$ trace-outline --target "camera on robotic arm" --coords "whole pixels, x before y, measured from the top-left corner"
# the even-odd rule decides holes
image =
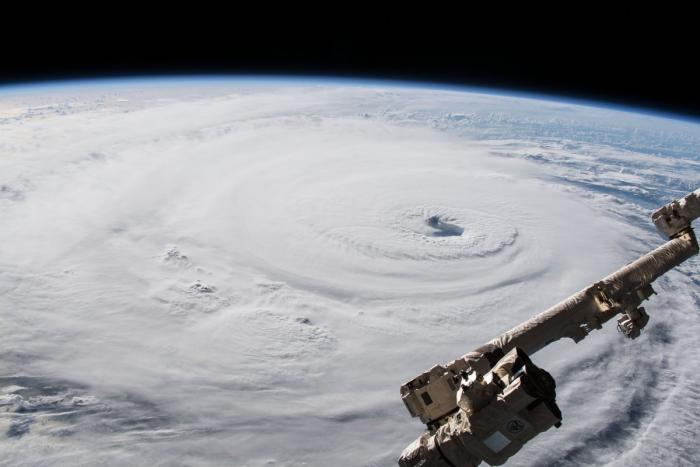
[[[533,364],[527,354],[518,347],[501,357],[489,371],[481,374],[469,365],[470,354],[444,367],[437,366],[402,387],[403,400],[411,413],[427,423],[428,431],[406,448],[398,463],[403,467],[428,465],[468,467],[477,465],[483,460],[492,465],[500,465],[519,450],[530,439],[553,426],[561,425],[561,413],[556,403],[555,382],[549,373]],[[498,354],[499,349],[489,355]]]

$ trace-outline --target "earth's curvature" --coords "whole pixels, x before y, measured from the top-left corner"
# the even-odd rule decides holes
[[[700,125],[693,122],[563,102],[386,83],[288,80],[157,79],[17,87],[0,90],[0,463],[12,465],[390,466],[424,427],[404,409],[398,386],[435,364],[450,361],[611,272],[661,243],[649,220],[650,211],[700,186]],[[700,399],[698,260],[693,259],[661,279],[649,304],[651,322],[637,341],[624,341],[611,324],[580,343],[558,342],[533,358],[555,377],[564,426],[541,435],[511,460],[511,465],[697,465]]]

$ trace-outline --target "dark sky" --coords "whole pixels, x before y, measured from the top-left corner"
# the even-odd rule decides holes
[[[0,83],[50,79],[159,74],[246,73],[274,73],[349,76],[428,81],[482,86],[605,101],[700,117],[699,36],[684,21],[683,14],[658,19],[642,23],[631,17],[620,23],[617,19],[600,24],[594,21],[562,21],[539,24],[513,19],[505,23],[477,15],[461,17],[458,12],[444,11],[444,15],[433,15],[422,23],[403,24],[400,18],[379,19],[368,24],[346,21],[340,26],[331,22],[321,27],[293,20],[260,25],[241,16],[193,14],[190,22],[169,24],[168,19],[135,21],[129,16],[106,22],[47,22],[1,38],[8,47],[0,63]]]

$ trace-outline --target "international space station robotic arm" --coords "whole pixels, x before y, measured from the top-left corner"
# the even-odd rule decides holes
[[[651,284],[660,276],[698,253],[698,244],[690,222],[700,216],[700,188],[683,198],[672,202],[653,213],[652,220],[658,230],[668,241],[656,249],[480,347],[445,365],[437,365],[401,386],[401,396],[409,412],[427,425],[428,430],[405,449],[399,459],[400,467],[472,467],[484,461],[491,465],[501,465],[521,449],[526,442],[553,426],[561,426],[562,415],[556,403],[555,382],[549,373],[533,364],[528,356],[557,340],[568,337],[578,342],[616,316],[619,330],[628,338],[637,338],[649,319],[641,303],[655,293]]]

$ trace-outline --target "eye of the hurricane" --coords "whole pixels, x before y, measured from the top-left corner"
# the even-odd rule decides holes
[[[460,226],[442,219],[439,215],[434,215],[427,218],[425,222],[430,229],[426,234],[426,236],[438,237],[461,236],[465,230]]]
[[[403,261],[462,261],[466,258],[481,258],[497,254],[514,243],[519,231],[505,219],[488,212],[465,208],[431,204],[425,205],[394,206],[370,205],[368,209],[360,211],[354,218],[349,218],[344,211],[332,212],[324,216],[307,215],[299,225],[312,227],[313,231],[303,237],[313,236],[329,244],[321,250],[326,254],[336,251],[340,253],[344,262],[349,260],[348,251],[356,251],[371,257]],[[406,271],[402,264],[397,271]]]

